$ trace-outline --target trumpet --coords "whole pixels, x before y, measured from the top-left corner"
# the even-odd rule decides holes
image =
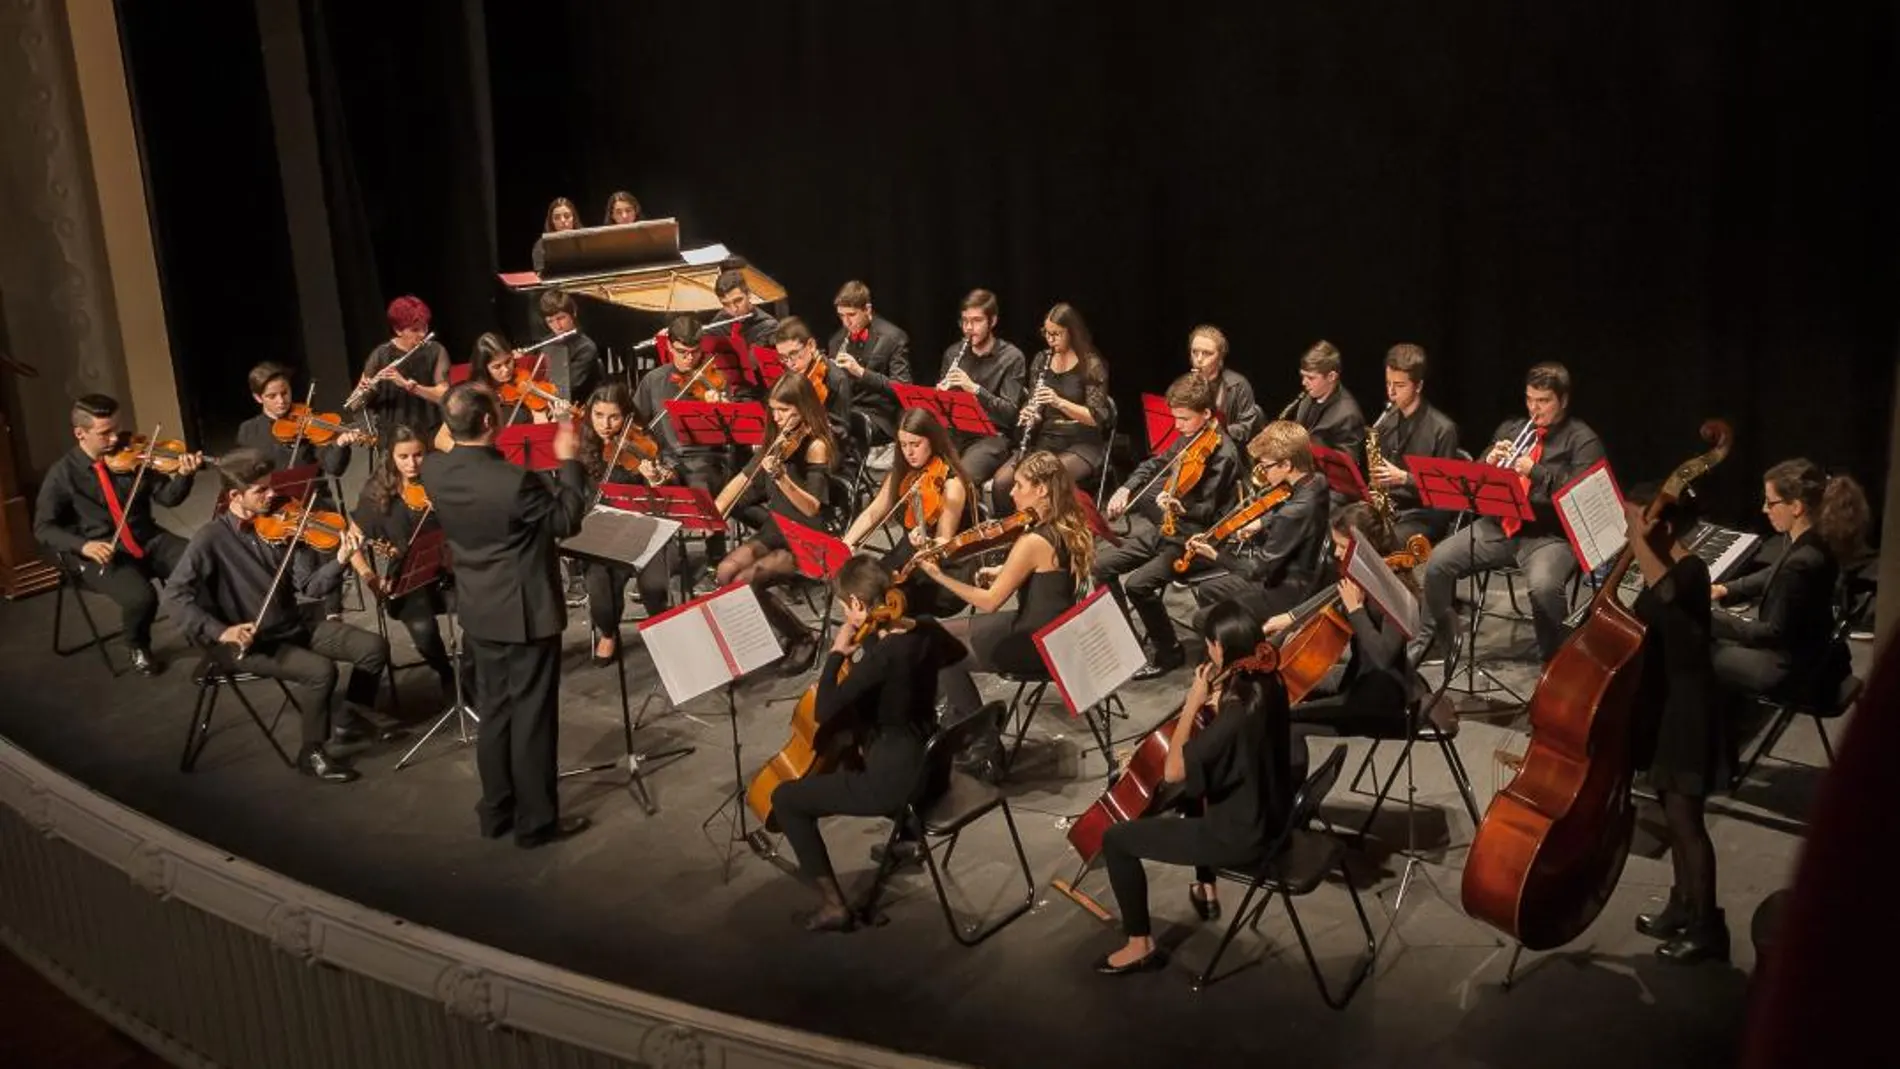
[[[1308,395],[1303,387],[1276,416],[1276,421],[1288,419],[1300,402]]]
[[[1518,433],[1505,454],[1496,462],[1496,466],[1503,468],[1511,468],[1528,452],[1536,438],[1537,426],[1534,420],[1527,419],[1524,426]]]
[[[953,357],[949,367],[945,369],[937,385],[938,390],[949,389],[945,384],[951,375],[959,369],[961,360],[970,350],[971,344],[967,336],[958,351]]]
[[[1042,405],[1031,408],[1025,408],[1027,415],[1022,418],[1022,425],[1017,448],[1011,462],[1012,468],[1020,465],[1027,451],[1031,439],[1041,420]],[[1027,395],[1033,397],[1046,383],[1049,365],[1053,358],[1051,351],[1046,349],[1037,355],[1041,361],[1037,375]]]

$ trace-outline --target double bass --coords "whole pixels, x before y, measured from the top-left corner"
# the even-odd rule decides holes
[[[1461,898],[1467,913],[1511,936],[1527,949],[1544,950],[1568,943],[1593,923],[1618,883],[1628,855],[1633,826],[1631,729],[1642,665],[1644,624],[1617,599],[1618,587],[1634,556],[1627,545],[1591,600],[1586,616],[1544,669],[1528,705],[1532,739],[1514,779],[1492,800],[1472,844],[1462,878]],[[1704,422],[1700,434],[1712,448],[1676,467],[1646,511],[1651,519],[1729,454],[1732,430],[1718,419]]]

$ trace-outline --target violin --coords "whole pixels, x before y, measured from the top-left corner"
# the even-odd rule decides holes
[[[376,443],[376,435],[347,425],[338,413],[313,413],[308,404],[294,403],[284,418],[273,420],[270,431],[277,441],[290,445],[301,438],[315,446],[328,445],[344,433],[355,429],[362,443],[372,445]]]
[[[1528,704],[1532,740],[1512,780],[1494,797],[1471,844],[1462,878],[1461,901],[1468,914],[1517,939],[1526,949],[1543,950],[1567,944],[1594,922],[1618,883],[1628,856],[1633,828],[1631,735],[1643,659],[1644,622],[1618,601],[1617,590],[1635,555],[1627,545],[1590,601],[1587,615],[1545,667]],[[1650,519],[1728,455],[1733,440],[1729,426],[1717,419],[1704,422],[1700,433],[1711,449],[1676,466],[1645,513]]]
[[[1292,495],[1292,487],[1281,484],[1245,502],[1213,525],[1200,538],[1208,545],[1217,546],[1286,501]],[[1171,567],[1177,573],[1186,573],[1197,555],[1192,548],[1185,548]]]
[[[1193,441],[1187,444],[1176,458],[1165,492],[1173,499],[1192,490],[1204,475],[1207,462],[1220,446],[1223,432],[1217,420],[1209,420]],[[1172,537],[1177,533],[1177,512],[1172,509],[1164,509],[1160,529],[1165,536]]]
[[[908,497],[903,522],[907,529],[936,525],[941,515],[944,494],[950,473],[947,462],[942,457],[933,457],[925,466],[907,475],[900,489],[900,496]]]
[[[700,401],[716,401],[725,397],[726,385],[724,377],[714,364],[710,356],[702,356],[701,362],[690,375],[683,375],[676,369],[671,376],[671,382],[680,389],[674,400],[689,398]]]
[[[806,378],[816,394],[818,400],[821,405],[828,403],[828,387],[826,380],[828,365],[823,356],[816,356],[806,368]]]
[[[424,512],[431,508],[432,504],[423,485],[418,482],[412,482],[403,486],[400,495],[403,502],[411,511]]]
[[[1033,510],[1023,510],[1009,516],[991,520],[972,526],[941,542],[927,545],[917,550],[893,575],[894,584],[903,584],[921,564],[928,561],[949,561],[963,554],[983,549],[1003,540],[1011,539],[1037,525],[1037,516]]]
[[[789,462],[802,447],[810,430],[801,425],[796,431],[780,430],[772,442],[760,448],[739,475],[734,478],[720,493],[715,504],[722,517],[729,515],[730,510],[743,495],[763,468],[763,461],[768,456],[776,456],[781,463]]]
[[[545,412],[551,407],[561,409],[568,407],[567,399],[561,397],[553,382],[536,379],[526,370],[517,369],[511,381],[500,385],[498,393],[502,403],[511,406],[524,406],[532,412]]]
[[[847,764],[861,764],[862,755],[857,742],[851,738],[851,717],[835,716],[821,725],[815,713],[819,682],[814,680],[799,698],[791,720],[792,737],[749,783],[745,802],[768,830],[777,830],[772,807],[772,794],[781,783],[825,773]],[[902,619],[906,611],[905,597],[894,585],[854,632],[853,645],[861,647],[873,632],[884,630]],[[855,658],[847,658],[839,665],[834,682],[842,684],[848,676]]]
[[[153,443],[145,434],[124,435],[121,446],[99,458],[114,474],[128,474],[136,471],[142,466],[147,466],[163,475],[175,475],[178,471],[182,460],[189,456],[200,455],[188,449],[183,441],[174,439],[162,439]],[[203,463],[214,464],[221,458],[205,456]]]
[[[339,549],[349,524],[340,513],[320,510],[312,510],[306,523],[303,518],[305,507],[301,502],[291,501],[272,512],[255,516],[252,522],[253,528],[260,538],[271,544],[283,544],[297,534],[302,524],[301,541],[319,551],[334,553]]]

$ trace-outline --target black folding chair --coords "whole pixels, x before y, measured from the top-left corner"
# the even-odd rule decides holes
[[[57,567],[58,577],[52,638],[53,651],[57,656],[66,657],[89,648],[96,648],[108,672],[116,678],[122,670],[115,664],[105,647],[106,642],[121,635],[121,629],[102,634],[85,599],[85,591],[77,570],[62,557]],[[69,591],[91,638],[73,646],[62,646],[63,611]]]
[[[1323,1001],[1332,1009],[1344,1009],[1371,971],[1376,952],[1375,935],[1346,865],[1347,844],[1319,812],[1320,803],[1332,789],[1343,767],[1348,747],[1338,744],[1296,793],[1289,816],[1262,863],[1250,870],[1220,869],[1219,877],[1248,884],[1246,891],[1212,958],[1193,982],[1193,990],[1200,991],[1213,981],[1219,960],[1243,924],[1253,931],[1276,894],[1285,899],[1287,911]],[[1365,942],[1363,954],[1357,958],[1343,992],[1335,996],[1328,985],[1294,905],[1294,899],[1312,893],[1334,869],[1338,871],[1359,920]],[[1309,828],[1317,816],[1324,830]],[[1255,896],[1263,890],[1267,893],[1255,903]]]
[[[212,720],[221,691],[229,689],[241,704],[248,716],[287,767],[294,768],[296,763],[276,739],[274,732],[284,710],[295,706],[295,700],[281,680],[274,680],[284,699],[268,725],[243,690],[241,685],[264,678],[251,672],[234,670],[222,663],[216,651],[206,648],[202,660],[192,676],[198,690],[179,767],[180,772],[191,773],[209,740]]]

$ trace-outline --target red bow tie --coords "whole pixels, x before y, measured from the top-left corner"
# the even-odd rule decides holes
[[[863,342],[868,341],[869,333],[868,328],[850,334],[850,340],[854,342]]]

